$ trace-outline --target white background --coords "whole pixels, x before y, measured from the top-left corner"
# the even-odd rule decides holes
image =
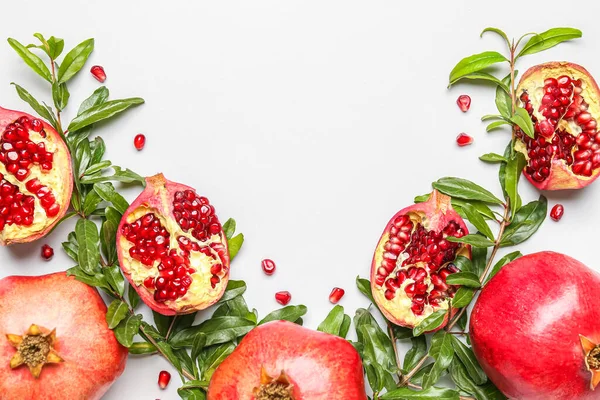
[[[496,166],[483,164],[476,157],[491,151],[501,152],[510,136],[501,130],[487,135],[479,117],[495,111],[492,88],[464,84],[447,91],[447,76],[460,57],[502,47],[502,41],[491,33],[480,40],[479,34],[487,25],[503,28],[511,37],[556,26],[574,26],[583,30],[585,38],[521,60],[520,71],[542,61],[567,60],[579,63],[600,77],[598,12],[600,3],[589,1],[576,7],[557,1],[426,1],[254,1],[205,2],[197,1],[137,1],[52,2],[40,1],[3,1],[0,38],[13,37],[27,44],[36,32],[65,38],[68,49],[90,36],[96,38],[96,47],[85,70],[70,82],[71,103],[65,119],[71,119],[80,102],[99,86],[87,71],[92,64],[104,65],[112,98],[142,96],[148,103],[96,131],[106,139],[109,160],[145,175],[163,171],[168,178],[194,186],[213,201],[222,220],[234,216],[247,241],[233,265],[232,278],[247,281],[246,301],[263,315],[278,307],[273,295],[278,290],[290,290],[294,303],[309,306],[304,325],[315,328],[331,308],[327,298],[332,287],[341,286],[348,292],[341,303],[349,313],[368,304],[355,287],[355,276],[368,277],[372,253],[386,221],[398,210],[412,203],[413,196],[429,191],[431,182],[443,176],[458,176],[474,180],[499,194]],[[524,253],[551,249],[572,255],[594,268],[600,268],[596,253],[600,194],[600,182],[578,192],[546,193],[551,205],[559,201],[565,205],[565,216],[559,224],[548,220],[531,240],[519,247]],[[65,269],[74,265],[59,248],[72,226],[66,223],[42,242],[0,249],[1,275],[37,275]],[[156,381],[159,370],[171,368],[158,356],[130,359],[126,371],[106,395],[106,399],[175,399],[179,380],[173,370],[173,380],[167,391],[159,391]],[[5,41],[0,42],[0,106],[31,112],[8,83],[15,81],[48,102],[49,86],[26,67]],[[261,273],[260,262],[265,256],[277,261],[277,273],[270,278]],[[453,140],[460,131],[471,133],[476,142],[468,148],[458,148]],[[58,251],[51,263],[41,261],[38,249],[46,241]],[[454,102],[464,92],[474,98],[470,112],[462,114]],[[138,131],[147,135],[147,147],[138,154],[131,142]],[[521,186],[525,202],[538,197],[536,191],[525,181]],[[126,192],[129,201],[135,197],[138,189]]]

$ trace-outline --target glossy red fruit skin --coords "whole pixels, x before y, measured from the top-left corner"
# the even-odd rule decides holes
[[[534,186],[540,190],[551,190],[580,189],[590,184],[600,176],[600,169],[596,170],[591,177],[580,176],[573,174],[567,165],[563,161],[556,159],[552,159],[550,174],[543,182],[537,182],[528,174],[524,174],[528,181]],[[543,81],[542,77],[546,74],[548,70],[555,71],[556,76],[564,74],[566,70],[568,75],[574,74],[575,80],[579,77],[585,77],[586,81],[590,86],[590,90],[594,93],[596,102],[600,100],[600,89],[591,74],[583,67],[574,63],[562,62],[550,62],[538,65],[527,70],[520,80],[517,90],[518,94],[522,93],[524,85],[530,80],[539,80]],[[599,109],[595,109],[597,114]],[[591,108],[590,111],[594,115]]]
[[[564,211],[564,206],[561,204],[555,204],[551,210],[550,216],[553,220],[557,222],[563,217]]]
[[[47,261],[51,260],[53,258],[54,252],[53,248],[46,244],[42,246],[41,253],[42,258]]]
[[[457,99],[457,104],[461,111],[466,113],[469,109],[471,104],[471,100],[470,96],[466,95],[460,95]]]
[[[63,272],[40,276],[10,276],[0,280],[0,301],[2,308],[0,315],[0,332],[2,339],[0,343],[0,397],[4,399],[30,399],[43,400],[88,399],[95,400],[100,399],[113,383],[122,373],[125,367],[128,353],[127,349],[119,344],[106,322],[106,305],[96,290],[68,276]],[[51,329],[55,328],[58,341],[55,347],[65,362],[58,364],[44,366],[39,378],[34,378],[26,367],[22,366],[13,370],[9,367],[9,362],[15,351],[5,338],[6,333],[21,334],[33,323]]]
[[[53,127],[41,119],[23,112],[10,110],[0,107],[0,132],[4,132],[7,125],[24,116],[30,119],[37,119],[43,122],[43,128],[47,135],[52,137],[57,146],[57,150],[65,155],[65,162],[60,165],[60,168],[63,172],[64,197],[65,203],[60,205],[60,211],[56,216],[51,218],[49,223],[45,224],[42,229],[27,236],[10,238],[0,234],[0,246],[9,245],[17,243],[25,243],[32,242],[46,236],[67,212],[73,188],[72,169],[71,157],[66,144],[54,129]]]
[[[584,335],[596,343],[600,342],[600,309],[594,300],[600,290],[600,276],[575,259],[562,254],[546,251],[522,257],[506,265],[483,289],[471,313],[470,332],[471,343],[476,356],[487,375],[500,390],[511,399],[551,400],[556,399],[598,399],[599,393],[590,390],[590,373],[586,371],[579,335]]]
[[[291,296],[290,292],[286,291],[280,291],[275,294],[275,298],[278,303],[285,306],[286,305],[291,301]]]
[[[164,371],[160,371],[158,379],[158,384],[161,389],[165,389],[167,387],[169,383],[171,378],[171,374],[167,371],[163,370]]]
[[[473,143],[473,138],[467,134],[463,133],[461,133],[457,136],[456,141],[458,146],[463,147],[469,145]]]
[[[106,81],[106,75],[105,71],[103,67],[98,65],[92,66],[90,71],[92,75],[93,75],[95,79],[102,83]]]
[[[265,274],[270,276],[274,274],[276,270],[276,265],[272,260],[268,259],[264,259],[261,263],[262,268]]]
[[[140,296],[143,302],[153,310],[163,315],[169,316],[176,315],[189,314],[208,307],[217,302],[223,295],[229,280],[229,272],[221,279],[219,289],[210,299],[206,300],[194,307],[187,307],[184,309],[178,309],[171,307],[165,303],[161,303],[154,300],[152,293],[145,288],[143,284],[138,286],[134,281],[128,268],[128,262],[125,262],[124,252],[122,242],[126,240],[121,233],[123,225],[127,222],[127,217],[137,209],[142,206],[151,209],[164,210],[167,206],[169,214],[172,214],[173,209],[172,200],[176,191],[195,190],[189,186],[168,180],[162,174],[158,174],[145,179],[147,184],[145,190],[137,197],[124,214],[117,231],[117,251],[120,265],[124,275]],[[225,248],[226,259],[222,260],[229,271],[229,253],[226,239],[222,243]],[[168,199],[168,205],[163,205],[160,193],[164,193],[165,198]]]
[[[239,345],[233,352],[216,370],[210,382],[207,400],[254,400],[253,389],[260,385],[262,367],[271,376],[277,377],[283,370],[293,386],[292,393],[294,400],[366,400],[362,363],[359,354],[349,342],[339,337],[305,328],[287,321],[275,321],[259,326],[246,335]]]
[[[139,134],[135,136],[134,141],[134,145],[137,150],[140,151],[144,148],[146,142],[146,138],[145,135],[141,134]]]

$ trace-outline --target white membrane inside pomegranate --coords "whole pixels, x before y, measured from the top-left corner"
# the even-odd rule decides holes
[[[527,155],[528,163],[525,172],[534,182],[542,182],[549,178],[553,161],[560,161],[575,175],[584,179],[596,174],[600,165],[600,134],[597,130],[597,119],[600,114],[597,89],[589,83],[590,77],[566,65],[561,67],[542,69],[535,79],[526,79],[520,83],[519,94],[522,107],[526,109],[534,122],[535,138],[530,138],[517,128],[516,135],[522,142],[518,143],[516,149]]]
[[[457,222],[449,221],[441,230],[431,229],[430,222],[422,212],[412,211],[396,217],[387,233],[380,242],[375,255],[374,263],[378,266],[374,280],[375,287],[380,289],[372,291],[379,305],[383,304],[387,312],[397,317],[406,325],[415,326],[431,313],[441,309],[449,309],[449,300],[455,293],[458,287],[446,284],[447,276],[460,270],[452,263],[458,255],[468,256],[469,252],[464,245],[447,241],[448,236],[461,237],[467,234]]]
[[[0,241],[21,241],[43,231],[55,222],[69,202],[70,191],[67,187],[71,179],[71,169],[69,156],[64,144],[56,133],[48,135],[41,120],[23,116],[5,126],[0,141]]]
[[[199,196],[192,190],[176,190],[171,197],[169,191],[155,190],[153,198],[146,201],[126,216],[126,223],[122,225],[119,239],[122,251],[122,267],[130,273],[132,279],[137,286],[143,285],[152,295],[156,302],[175,306],[178,310],[210,303],[222,292],[221,283],[222,279],[227,276],[229,265],[227,249],[224,243],[225,239],[213,207],[207,198]]]

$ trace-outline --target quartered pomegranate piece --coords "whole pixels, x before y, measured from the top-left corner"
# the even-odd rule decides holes
[[[515,148],[525,154],[528,161],[525,171],[525,177],[536,187],[543,190],[578,189],[587,186],[600,175],[600,133],[596,124],[600,116],[600,91],[592,76],[580,65],[562,62],[553,62],[533,67],[527,71],[521,80],[517,90],[522,107],[526,109],[534,122],[535,138],[530,138],[517,128],[516,135],[519,140]]]
[[[156,311],[165,315],[184,314],[204,309],[218,301],[226,288],[229,277],[229,257],[227,242],[214,208],[206,197],[200,196],[190,187],[166,180],[162,173],[146,179],[147,184],[146,188],[127,210],[118,229],[117,244],[120,264],[127,278],[138,292],[143,301]]]
[[[0,108],[0,245],[33,241],[46,235],[67,211],[72,191],[72,171],[70,155],[67,146],[59,135],[51,126],[39,119],[27,114]]]
[[[458,287],[446,284],[447,276],[460,270],[452,262],[460,255],[470,258],[470,246],[448,241],[447,236],[460,237],[468,235],[468,230],[460,216],[452,208],[449,197],[434,190],[427,202],[413,205],[400,211],[390,220],[381,237],[373,258],[371,274],[371,286],[374,299],[385,316],[395,324],[411,328],[417,325],[430,314],[441,309],[448,309],[450,301]]]

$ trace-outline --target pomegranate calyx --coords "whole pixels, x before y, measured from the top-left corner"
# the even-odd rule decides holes
[[[292,393],[292,389],[293,387],[284,371],[282,370],[278,378],[271,377],[266,371],[263,366],[261,369],[261,375],[260,386],[254,388],[253,393],[256,400],[294,400]]]
[[[587,370],[591,373],[590,389],[594,391],[596,387],[600,382],[600,345],[594,342],[588,338],[580,334],[579,334],[582,349],[585,357],[585,362]]]
[[[12,370],[24,364],[28,367],[32,375],[36,378],[40,376],[43,366],[48,363],[60,363],[64,361],[57,353],[53,347],[56,341],[56,330],[49,331],[42,327],[32,324],[24,335],[20,336],[15,334],[6,334],[7,338],[10,344],[18,350],[9,362]]]

